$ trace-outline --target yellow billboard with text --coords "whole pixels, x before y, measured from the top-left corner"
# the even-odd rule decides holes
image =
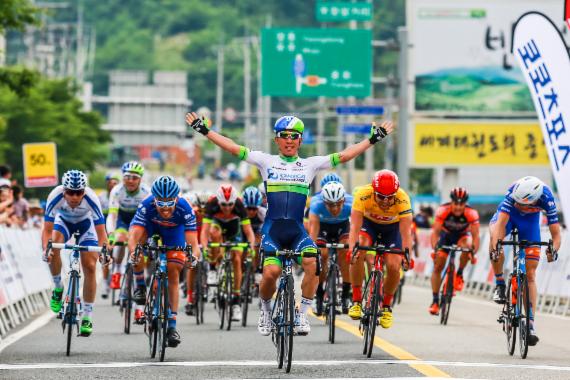
[[[529,165],[544,166],[549,165],[549,159],[544,144],[540,127],[537,123],[520,123],[512,122],[508,123],[481,121],[466,122],[462,121],[441,121],[431,122],[416,122],[414,126],[414,133],[413,162],[415,166],[440,166],[485,165]]]

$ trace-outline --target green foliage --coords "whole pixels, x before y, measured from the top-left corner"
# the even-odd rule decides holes
[[[74,168],[85,170],[92,170],[96,163],[106,157],[106,143],[110,141],[109,135],[101,129],[102,120],[97,113],[82,111],[82,104],[75,96],[75,89],[69,80],[49,80],[38,76],[37,80],[27,90],[27,95],[21,96],[8,85],[0,83],[0,116],[4,122],[4,128],[0,129],[0,141],[5,141],[10,143],[0,145],[0,162],[7,162],[13,167],[17,178],[22,179],[22,154],[21,149],[23,143],[52,141],[57,144],[58,158],[58,170],[60,174],[69,169]]]
[[[24,30],[27,25],[37,24],[39,23],[38,16],[39,10],[32,5],[31,1],[27,0],[2,0],[0,3],[0,34],[9,29]]]

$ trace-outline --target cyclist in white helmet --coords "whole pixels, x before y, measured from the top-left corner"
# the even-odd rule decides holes
[[[322,187],[321,192],[311,198],[309,213],[309,233],[311,238],[318,243],[334,243],[347,244],[350,229],[350,225],[349,221],[353,199],[350,194],[346,194],[343,185],[338,182],[328,182]],[[349,272],[349,263],[346,258],[347,251],[344,249],[338,251],[338,263],[341,269],[342,281],[342,312],[348,314],[350,290],[351,286]],[[323,285],[325,281],[328,270],[328,248],[321,249],[323,269],[319,279],[319,284],[316,294],[316,314],[321,315],[323,311],[323,298],[324,292]]]
[[[520,179],[510,186],[505,197],[490,222],[489,227],[491,236],[490,241],[490,251],[491,257],[497,257],[496,261],[492,262],[496,284],[493,299],[496,303],[502,304],[506,302],[506,290],[503,266],[505,261],[503,252],[496,252],[497,243],[499,239],[504,239],[514,228],[518,229],[519,239],[534,242],[541,241],[540,228],[540,222],[541,212],[545,212],[553,243],[554,252],[547,252],[549,260],[555,259],[561,244],[561,232],[557,214],[557,209],[551,189],[536,177],[528,176]],[[539,247],[528,247],[526,251],[526,268],[531,303],[529,345],[536,345],[539,340],[535,330],[533,308],[536,304],[537,297],[536,276],[536,270],[538,266],[541,251]]]

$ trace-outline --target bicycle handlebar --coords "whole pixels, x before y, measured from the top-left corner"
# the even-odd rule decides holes
[[[220,248],[218,247],[227,248],[235,248],[233,247],[242,248],[249,248],[249,243],[245,242],[224,242],[220,243],[212,242],[207,245],[210,248]]]
[[[57,249],[62,249],[75,250],[102,253],[106,252],[107,248],[106,246],[85,246],[70,244],[62,243],[58,243],[48,242],[48,244],[46,250],[48,251],[54,248]]]
[[[440,246],[436,246],[436,251],[443,249],[458,251],[458,252],[473,253],[473,252],[472,248],[458,247],[460,246],[454,245],[438,245]]]
[[[344,249],[348,248],[348,244],[332,243],[319,243],[316,245],[320,248],[329,248],[340,249]]]

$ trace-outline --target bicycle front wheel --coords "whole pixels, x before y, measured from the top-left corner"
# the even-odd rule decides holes
[[[133,270],[131,265],[127,263],[125,274],[123,277],[123,285],[122,283],[120,298],[121,298],[120,307],[121,307],[124,319],[124,333],[130,334],[131,321],[132,307],[133,300],[132,299],[133,275]]]
[[[196,320],[197,325],[201,324],[202,309],[204,305],[203,302],[202,274],[203,269],[201,263],[199,262],[194,269],[194,282],[193,286],[194,298],[194,309]]]
[[[285,292],[283,289],[280,289],[277,294],[275,305],[274,313],[272,316],[275,326],[273,330],[273,340],[275,344],[276,348],[278,369],[281,369],[283,367],[284,357],[284,336],[285,324],[284,320],[286,311]]]
[[[519,285],[517,291],[517,295],[519,314],[518,322],[519,326],[519,347],[521,358],[526,359],[528,352],[528,339],[530,332],[530,312],[531,314],[530,306],[528,282],[526,275],[521,275]]]
[[[371,293],[370,302],[370,315],[368,321],[369,326],[368,331],[369,336],[368,337],[367,357],[370,358],[371,356],[374,344],[375,332],[378,322],[379,300],[381,296],[382,278],[381,274],[377,272],[373,272],[372,275],[373,276],[371,284],[373,288]]]
[[[509,355],[513,355],[515,350],[516,342],[516,334],[517,324],[515,321],[515,312],[517,305],[517,298],[516,291],[511,287],[512,281],[510,278],[507,285],[507,291],[506,293],[507,299],[503,308],[503,328],[507,338],[507,347]]]
[[[226,265],[226,270],[225,293],[225,298],[226,300],[225,305],[226,311],[225,309],[226,323],[226,329],[228,332],[231,328],[232,316],[232,306],[233,300],[232,298],[233,280],[232,264],[228,262]]]
[[[70,284],[71,288],[69,292],[69,299],[67,303],[67,309],[64,316],[64,322],[67,327],[66,356],[70,356],[71,343],[74,327],[77,323],[77,310],[76,305],[77,291],[79,279],[76,275],[72,274],[70,280]]]
[[[371,292],[373,287],[371,284],[372,277],[370,276],[366,282],[364,288],[364,292],[362,300],[362,315],[359,324],[359,329],[364,338],[363,351],[363,355],[366,355],[367,353],[369,334],[368,329],[369,331],[370,326],[368,322],[369,318],[369,307],[371,300],[372,295]]]
[[[241,295],[240,300],[242,312],[242,318],[241,325],[246,328],[247,325],[247,321],[249,301],[251,296],[251,288],[253,281],[252,265],[251,262],[246,262],[245,267],[243,274],[243,278]]]
[[[284,333],[283,337],[286,368],[286,373],[290,372],[292,363],[293,343],[293,338],[294,334],[293,332],[295,321],[295,310],[294,287],[293,278],[290,274],[287,279],[287,285],[285,293],[284,325]]]
[[[161,279],[160,288],[161,298],[158,304],[159,311],[158,316],[159,326],[158,330],[159,352],[159,358],[162,363],[164,361],[167,344],[167,334],[169,311],[168,283],[168,281],[165,272]]]
[[[155,314],[155,309],[154,307],[156,302],[160,302],[160,294],[155,294],[155,286],[157,279],[153,276],[149,284],[150,285],[147,290],[148,294],[145,306],[145,321],[146,325],[145,328],[147,332],[149,340],[149,346],[150,354],[151,358],[155,358],[157,349],[158,329],[158,320]]]
[[[327,285],[327,307],[326,322],[328,326],[328,330],[329,334],[328,339],[331,344],[334,344],[335,338],[335,329],[336,309],[337,293],[338,269],[333,264],[329,270]]]
[[[220,265],[221,269],[218,273],[218,284],[216,290],[216,306],[218,310],[219,320],[219,328],[220,330],[224,328],[225,320],[226,308],[226,304],[228,301],[226,297],[225,290],[225,282],[227,281],[226,274],[225,270],[223,265]]]
[[[453,265],[449,265],[444,281],[444,287],[441,298],[441,308],[440,323],[443,325],[447,325],[453,294],[454,273],[455,271]]]

